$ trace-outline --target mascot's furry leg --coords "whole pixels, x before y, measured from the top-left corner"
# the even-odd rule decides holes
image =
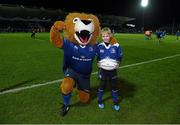
[[[70,97],[71,99],[71,94],[73,90],[74,86],[75,83],[73,79],[69,77],[65,77],[67,78],[64,78],[61,85],[60,86],[60,90],[62,93],[64,101],[64,105],[68,106],[69,105]],[[90,92],[87,90],[78,90],[79,100],[81,103],[87,103],[89,101],[90,97]]]
[[[69,108],[69,103],[73,89],[75,83],[73,79],[69,77],[65,77],[63,80],[61,85],[60,86],[60,90],[61,90],[64,102],[64,104],[62,108],[63,109],[61,113],[62,117],[63,116],[68,112]]]
[[[69,108],[69,106],[71,95],[72,94],[75,83],[75,82],[72,78],[68,77],[65,77],[63,80],[61,85],[60,86],[60,90],[62,94],[64,103],[62,108],[61,115],[63,116],[68,112]],[[90,97],[90,95],[89,90],[78,90],[79,99],[81,103],[87,103],[89,101]]]
[[[81,103],[87,103],[88,102],[90,98],[90,94],[88,90],[81,91],[83,90],[78,90],[79,98]]]

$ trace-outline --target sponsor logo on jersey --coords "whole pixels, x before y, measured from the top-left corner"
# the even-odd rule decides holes
[[[89,51],[92,52],[93,50],[93,48],[91,47],[89,47]]]
[[[77,50],[78,50],[78,48],[75,44],[74,49]]]
[[[81,58],[73,56],[72,55],[72,59],[80,61],[89,62],[87,61],[92,61],[92,59],[91,58],[87,58],[83,57],[85,58]]]
[[[85,56],[80,56],[81,58],[85,58]]]

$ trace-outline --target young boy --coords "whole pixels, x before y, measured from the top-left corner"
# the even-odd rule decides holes
[[[104,90],[107,83],[108,82],[109,82],[112,90],[112,97],[114,105],[113,108],[117,111],[121,110],[120,109],[120,107],[118,104],[118,97],[117,80],[117,69],[121,61],[122,55],[122,51],[120,45],[117,43],[112,44],[112,41],[115,40],[112,36],[112,34],[110,28],[106,27],[104,27],[101,31],[102,38],[103,42],[98,45],[97,53],[97,57],[98,63],[99,71],[98,75],[100,79],[101,80],[99,89],[98,90],[98,104],[99,108],[103,109],[104,108],[104,104],[102,100]],[[113,65],[110,64],[115,64]]]

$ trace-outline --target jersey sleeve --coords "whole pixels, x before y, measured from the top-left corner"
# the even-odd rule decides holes
[[[96,45],[95,43],[95,52],[97,59],[98,61],[99,59],[99,51],[100,53],[99,49],[100,50],[98,42]]]
[[[70,43],[67,39],[63,38],[63,44],[62,49],[67,50],[68,50],[68,44],[70,44]]]
[[[122,49],[119,45],[117,48],[117,59],[120,63],[121,62],[123,54],[122,51]]]

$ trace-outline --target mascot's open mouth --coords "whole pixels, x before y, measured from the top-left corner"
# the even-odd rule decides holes
[[[88,43],[91,36],[90,32],[87,30],[83,30],[79,32],[76,32],[76,35],[81,43],[83,44],[87,44]]]

